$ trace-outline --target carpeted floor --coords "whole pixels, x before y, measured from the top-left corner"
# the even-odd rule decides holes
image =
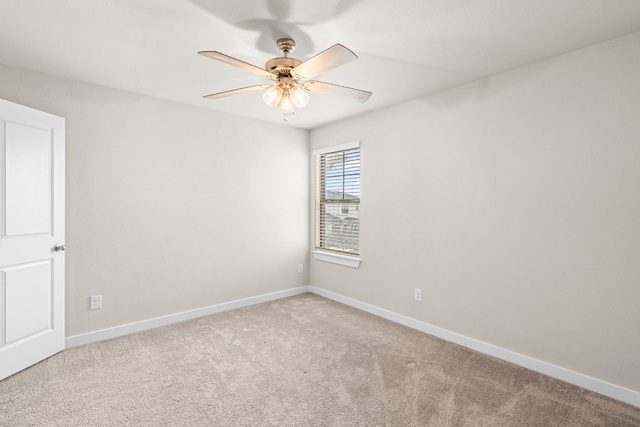
[[[312,294],[305,294],[105,341],[72,348],[0,382],[0,426],[420,426],[640,426],[640,409],[433,337]]]

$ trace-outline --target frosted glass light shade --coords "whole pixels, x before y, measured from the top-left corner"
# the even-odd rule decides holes
[[[278,105],[279,109],[285,113],[293,113],[295,109],[294,103],[292,101],[288,93],[285,93],[280,102]]]
[[[272,107],[276,107],[281,101],[283,94],[283,89],[279,86],[275,85],[269,89],[264,93],[263,98],[266,104]]]
[[[309,101],[309,97],[305,91],[300,89],[294,85],[289,91],[291,100],[295,105],[296,107],[301,108],[305,106]]]

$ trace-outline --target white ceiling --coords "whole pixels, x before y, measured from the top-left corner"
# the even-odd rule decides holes
[[[261,99],[262,91],[216,100],[203,100],[202,95],[265,82],[261,77],[196,54],[200,50],[216,50],[262,67],[267,60],[280,55],[274,40],[285,36],[295,38],[297,46],[292,56],[304,60],[336,43],[344,44],[358,55],[359,59],[320,76],[320,80],[372,91],[374,96],[365,104],[317,95],[285,125],[309,129],[337,120],[399,103],[640,30],[640,0],[207,0],[1,0],[0,5],[0,63],[277,123],[283,123],[280,111],[266,106]]]

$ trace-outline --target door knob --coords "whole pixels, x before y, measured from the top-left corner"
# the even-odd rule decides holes
[[[64,251],[66,250],[66,245],[60,244],[56,244],[53,249],[54,249],[55,252]]]

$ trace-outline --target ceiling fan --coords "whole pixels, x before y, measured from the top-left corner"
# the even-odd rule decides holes
[[[285,120],[295,113],[295,107],[302,108],[308,103],[309,99],[307,92],[347,98],[362,103],[368,100],[373,93],[362,90],[319,81],[311,79],[321,74],[358,58],[353,52],[340,44],[336,44],[304,62],[288,55],[295,49],[295,41],[290,38],[280,38],[276,43],[278,48],[282,51],[284,56],[271,59],[266,64],[264,69],[216,51],[202,51],[198,54],[232,65],[255,74],[275,81],[275,84],[260,84],[226,91],[203,96],[208,99],[216,99],[234,95],[267,89],[263,96],[265,103],[272,107],[278,107],[284,114]]]

